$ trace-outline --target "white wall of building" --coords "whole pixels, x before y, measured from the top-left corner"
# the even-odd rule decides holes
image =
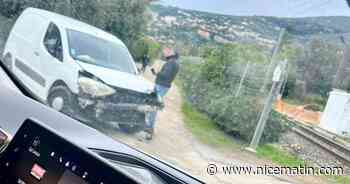
[[[335,133],[339,135],[345,135],[350,136],[350,94],[343,91],[337,90],[333,90],[330,94],[325,110],[321,118],[321,120],[320,127],[325,129],[331,132]]]

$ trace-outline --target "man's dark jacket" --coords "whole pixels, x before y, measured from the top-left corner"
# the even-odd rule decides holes
[[[161,70],[157,75],[156,80],[156,84],[159,85],[170,88],[172,83],[176,76],[178,72],[180,67],[178,62],[177,59],[173,58],[172,58],[164,64]]]

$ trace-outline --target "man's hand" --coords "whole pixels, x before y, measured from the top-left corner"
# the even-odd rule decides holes
[[[157,75],[157,74],[154,68],[151,68],[151,71],[153,75]]]

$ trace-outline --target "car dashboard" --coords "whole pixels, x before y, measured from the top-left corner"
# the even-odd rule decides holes
[[[21,184],[85,184],[89,183],[104,184],[120,183],[121,184],[134,184],[143,182],[130,174],[130,167],[124,166],[120,164],[114,166],[94,153],[75,144],[67,140],[51,129],[42,124],[31,119],[27,119],[22,125],[0,158],[0,183],[5,184],[12,184],[16,183]]]

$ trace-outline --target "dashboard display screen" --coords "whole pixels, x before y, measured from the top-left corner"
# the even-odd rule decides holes
[[[93,153],[72,143],[59,135],[49,128],[41,124],[35,122],[29,119],[25,121],[8,146],[4,153],[0,157],[0,184],[88,184],[115,184],[115,180],[120,184],[133,184],[137,182],[124,172],[112,166],[107,162]]]

